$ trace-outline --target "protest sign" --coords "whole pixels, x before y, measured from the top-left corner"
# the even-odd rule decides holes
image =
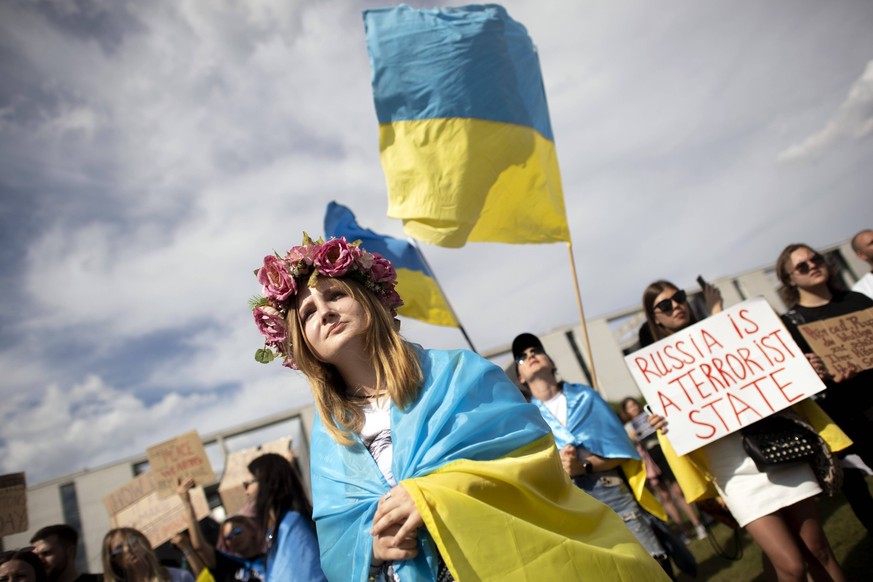
[[[26,531],[28,527],[27,498],[25,473],[13,473],[0,476],[0,537]]]
[[[218,489],[226,515],[233,515],[239,512],[248,501],[243,483],[252,478],[247,468],[248,464],[256,458],[266,453],[277,453],[292,461],[294,457],[291,451],[292,438],[288,436],[275,440],[263,445],[238,451],[228,455],[221,481]]]
[[[815,353],[821,357],[830,373],[834,375],[847,372],[853,367],[859,370],[873,369],[873,307],[842,316],[805,324],[798,326],[801,333]]]
[[[112,527],[131,527],[141,531],[155,548],[172,538],[175,534],[187,529],[188,525],[185,506],[177,494],[164,498],[160,497],[153,471],[147,471],[111,493],[103,499]],[[190,491],[191,500],[198,520],[207,516],[209,512],[208,504],[202,487],[196,487]]]
[[[164,498],[175,494],[179,478],[192,477],[197,485],[206,485],[211,483],[215,480],[215,476],[199,435],[196,431],[192,431],[148,448],[147,455],[149,463],[160,497]]]
[[[625,357],[629,370],[653,411],[670,421],[667,437],[678,454],[683,455],[821,391],[825,387],[774,311],[763,298],[746,301],[684,329]]]

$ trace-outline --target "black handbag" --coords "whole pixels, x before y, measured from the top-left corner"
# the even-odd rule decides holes
[[[777,413],[742,429],[744,450],[752,458],[759,470],[764,471],[766,467],[798,462],[809,462],[815,454],[818,446],[818,436],[813,432],[788,418]]]

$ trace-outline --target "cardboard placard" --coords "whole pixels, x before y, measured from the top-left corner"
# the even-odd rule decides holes
[[[805,324],[798,326],[799,330],[814,352],[821,357],[829,372],[834,375],[847,372],[853,367],[859,370],[873,369],[873,307],[847,315]]]
[[[169,540],[176,534],[187,529],[188,525],[185,506],[178,494],[165,498],[159,496],[153,471],[147,471],[111,493],[103,499],[112,527],[133,527],[144,534],[154,549]],[[210,514],[203,487],[196,487],[190,491],[191,500],[198,520]]]
[[[25,473],[20,472],[0,476],[0,537],[27,531],[28,527],[27,495]]]
[[[242,450],[229,454],[227,458],[223,474],[218,489],[227,516],[237,514],[248,502],[243,482],[252,478],[247,468],[249,463],[256,458],[266,453],[276,453],[284,456],[292,463],[294,458],[291,450],[292,438],[288,436],[270,442],[260,446]]]
[[[826,388],[777,315],[762,297],[745,301],[625,357],[625,361],[638,386],[654,412],[665,417],[669,422],[667,437],[678,454],[683,455],[742,428]]]
[[[153,474],[159,496],[165,498],[176,494],[179,478],[192,477],[197,485],[207,485],[215,481],[215,476],[199,435],[196,431],[191,431],[164,442],[152,446],[147,449],[147,453],[150,469]]]

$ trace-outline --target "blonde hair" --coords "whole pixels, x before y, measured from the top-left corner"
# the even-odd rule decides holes
[[[111,545],[113,537],[120,535],[125,539],[124,543],[129,549],[138,548],[143,549],[144,559],[148,568],[148,572],[144,580],[138,580],[134,582],[170,582],[169,573],[160,563],[148,539],[137,529],[126,527],[109,530],[104,537],[102,547],[103,576],[104,582],[127,582],[126,572],[122,566],[113,564],[112,557],[112,549]]]
[[[394,318],[377,296],[353,280],[340,278],[325,278],[343,289],[364,308],[366,319],[365,343],[369,359],[375,366],[377,387],[385,387],[388,395],[395,405],[403,410],[418,398],[422,383],[422,374],[417,352],[409,343],[402,339],[394,324]],[[364,419],[360,406],[346,395],[348,387],[336,367],[321,361],[314,354],[307,340],[299,316],[298,318],[296,299],[288,310],[287,320],[290,346],[286,346],[300,369],[310,380],[315,403],[325,427],[333,439],[344,446],[353,444],[352,435],[361,431]]]

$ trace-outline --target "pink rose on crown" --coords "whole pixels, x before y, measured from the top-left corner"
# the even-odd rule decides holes
[[[371,270],[372,279],[374,283],[385,283],[394,281],[396,278],[396,272],[391,262],[386,259],[377,253],[373,253],[373,262]]]
[[[372,266],[374,258],[373,254],[370,253],[362,249],[360,255],[357,260],[357,263],[360,268],[360,270],[365,272],[370,270]]]
[[[357,247],[348,244],[344,237],[337,239],[333,239],[321,244],[313,258],[313,263],[321,274],[330,277],[343,277],[355,263],[361,252]]]
[[[302,260],[305,264],[310,265],[313,263],[313,256],[317,247],[314,245],[299,245],[291,248],[286,255],[285,259],[289,262],[295,265]]]
[[[256,306],[253,311],[254,318],[257,326],[262,335],[271,343],[275,344],[287,340],[288,333],[283,316],[275,309],[268,306]]]
[[[290,295],[296,294],[297,290],[297,285],[295,280],[290,273],[286,262],[273,255],[264,257],[264,264],[259,270],[257,274],[257,279],[263,286],[263,295],[268,298],[281,302],[286,300]]]

